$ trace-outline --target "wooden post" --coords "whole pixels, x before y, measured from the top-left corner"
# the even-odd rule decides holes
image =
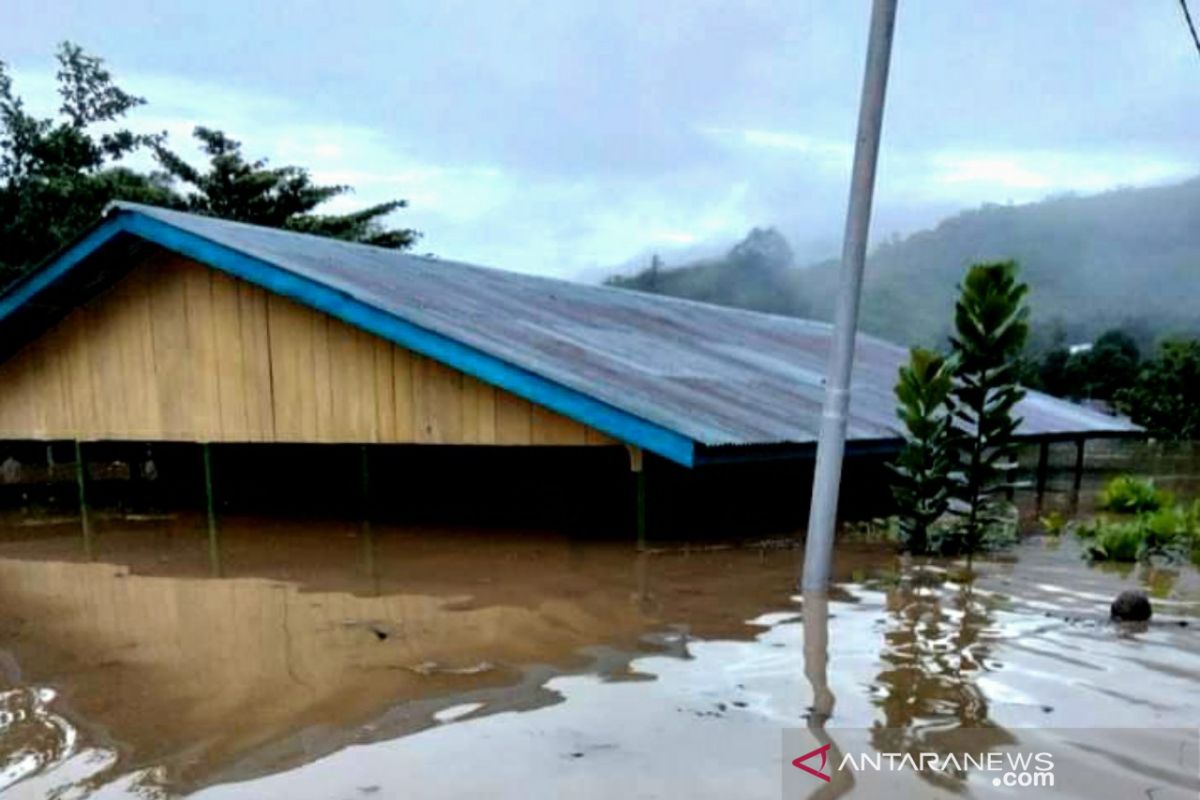
[[[1050,444],[1048,440],[1043,440],[1039,446],[1039,453],[1036,477],[1036,487],[1037,497],[1039,504],[1045,493],[1048,477],[1049,449]]]
[[[640,610],[646,610],[650,594],[648,584],[648,567],[647,560],[649,556],[648,552],[642,551],[636,556],[634,564],[636,592],[637,599]]]
[[[1076,455],[1073,490],[1074,494],[1078,495],[1081,489],[1084,465],[1085,446],[1086,438],[1080,436],[1076,441]]]
[[[78,439],[74,441],[75,452],[75,467],[77,482],[81,524],[85,554],[90,561],[93,555],[93,544],[89,510],[86,487],[86,464],[83,457],[82,444]]]
[[[370,581],[371,591],[371,596],[379,596],[380,590],[375,539],[371,522],[364,518],[360,524],[360,530],[362,569],[364,576]]]
[[[362,544],[363,568],[366,576],[371,582],[373,596],[378,596],[380,592],[377,567],[375,543],[371,519],[369,453],[367,445],[360,445],[360,481],[361,517],[360,532]]]
[[[644,470],[640,470],[636,473],[637,493],[637,541],[639,550],[644,550],[646,546],[646,476]]]
[[[214,577],[221,577],[223,572],[220,548],[219,532],[215,501],[212,459],[210,443],[206,442],[202,445],[203,462],[206,498],[210,568]]]
[[[360,471],[361,511],[364,521],[369,520],[371,515],[370,499],[370,482],[369,453],[367,445],[360,445]]]
[[[636,492],[636,507],[635,511],[636,517],[636,538],[638,550],[643,550],[646,546],[646,481],[643,460],[643,451],[637,446],[627,446],[630,458],[630,469],[635,474]]]

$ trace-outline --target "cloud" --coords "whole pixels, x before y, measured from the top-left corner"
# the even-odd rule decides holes
[[[356,192],[330,204],[339,211],[402,196],[412,203],[395,221],[425,231],[421,247],[451,258],[569,276],[661,251],[725,246],[754,225],[775,224],[789,236],[802,258],[835,254],[844,218],[869,4],[763,0],[733,5],[715,0],[612,0],[606,3],[461,0],[432,3],[361,0],[333,16],[319,0],[297,0],[285,7],[220,0],[194,6],[135,0],[118,4],[83,4],[59,0],[8,0],[0,53],[18,68],[19,88],[54,109],[52,48],[61,38],[73,38],[107,59],[121,82],[151,102],[132,117],[143,129],[166,130],[182,151],[195,124],[216,126],[244,142],[247,154],[307,166],[320,181],[352,185]],[[1012,0],[999,4],[932,0],[900,8],[875,205],[878,233],[913,230],[965,206],[1173,180],[1200,170],[1194,144],[1200,122],[1195,54],[1174,6],[1113,0]]]
[[[987,192],[1002,191],[1015,192],[1027,199],[1035,199],[1051,192],[1066,191],[1102,191],[1124,183],[1137,184],[1156,183],[1187,178],[1200,169],[1200,159],[1189,161],[1128,152],[1027,151],[1023,152],[955,152],[937,153],[929,157],[931,188],[944,187],[949,197],[957,196],[960,189],[966,186]]]

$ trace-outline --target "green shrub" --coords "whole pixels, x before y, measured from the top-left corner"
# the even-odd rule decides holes
[[[860,542],[875,542],[899,545],[915,555],[953,557],[968,554],[967,541],[962,534],[961,522],[953,514],[947,513],[927,525],[924,547],[917,551],[911,547],[912,541],[906,535],[902,515],[843,523],[842,534]],[[982,528],[978,549],[986,551],[996,550],[1015,544],[1018,540],[1018,512],[1014,505],[1008,504],[989,517],[987,524]]]
[[[1002,503],[993,499],[988,505],[988,515],[979,517],[977,532],[974,537],[966,536],[962,521],[953,514],[947,514],[930,526],[928,537],[928,552],[935,555],[946,556],[968,555],[981,551],[995,551],[1016,544],[1019,539],[1018,530],[1019,516],[1016,506],[1010,503]]]
[[[1134,514],[1149,511],[1155,511],[1168,506],[1174,501],[1170,493],[1156,488],[1152,480],[1123,474],[1111,480],[1101,493],[1100,506],[1107,510],[1125,514]]]
[[[1056,537],[1061,535],[1067,527],[1067,520],[1060,511],[1051,511],[1038,519],[1047,535]]]
[[[1090,533],[1088,542],[1085,548],[1085,554],[1090,560],[1131,562],[1143,559],[1147,556],[1144,546],[1144,532],[1136,520],[1119,522],[1099,523]]]
[[[853,537],[856,541],[871,542],[885,542],[891,544],[902,544],[904,540],[900,530],[898,516],[887,517],[856,521],[850,521],[843,523],[843,531],[845,535]]]
[[[1132,518],[1126,517],[1112,518],[1101,517],[1074,526],[1075,534],[1085,541],[1084,550],[1087,557],[1093,560],[1133,562],[1156,557],[1177,561],[1200,558],[1200,499],[1188,506],[1174,505],[1141,512]]]

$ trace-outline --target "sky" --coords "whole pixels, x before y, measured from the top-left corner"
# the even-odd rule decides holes
[[[846,202],[870,5],[866,0],[597,0],[255,2],[240,0],[180,1],[4,0],[0,18],[0,55],[31,108],[49,113],[55,108],[53,54],[58,42],[71,39],[105,60],[121,86],[150,101],[127,120],[134,130],[167,131],[175,149],[188,156],[193,126],[213,126],[244,142],[246,155],[308,167],[317,181],[352,185],[356,193],[336,199],[326,210],[342,211],[398,197],[411,203],[393,222],[423,231],[417,252],[527,272],[591,280],[660,252],[668,264],[728,246],[755,226],[774,225],[789,238],[801,261],[837,254]],[[1200,62],[1176,0],[900,0],[877,186],[874,239],[920,230],[965,207],[1176,181],[1200,174]]]

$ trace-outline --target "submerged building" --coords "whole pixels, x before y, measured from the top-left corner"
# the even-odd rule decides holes
[[[741,523],[780,510],[789,525],[803,517],[819,421],[830,328],[825,324],[604,287],[565,282],[121,202],[71,246],[0,296],[0,439],[12,449],[50,441],[49,461],[81,441],[97,461],[126,463],[128,481],[196,473],[196,444],[211,447],[218,498],[229,507],[270,495],[299,510],[362,488],[373,506],[436,518],[464,514],[520,521],[551,509],[602,525],[616,524],[630,509],[628,488],[649,472],[650,510],[669,525]],[[859,337],[848,436],[849,468],[899,444],[892,389],[905,349],[865,335]],[[1019,407],[1021,438],[1044,441],[1137,433],[1124,421],[1032,391]]]

